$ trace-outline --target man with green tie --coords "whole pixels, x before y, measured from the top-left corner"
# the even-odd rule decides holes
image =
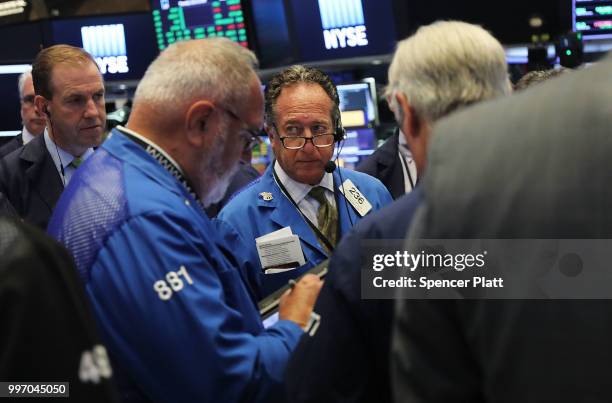
[[[246,263],[256,291],[261,298],[329,257],[342,236],[361,218],[391,202],[391,196],[379,180],[364,174],[339,168],[331,160],[335,149],[334,145],[344,139],[344,130],[340,121],[339,100],[336,88],[329,77],[318,69],[296,65],[277,74],[268,83],[265,94],[265,126],[276,158],[260,179],[233,198],[219,214],[218,223],[221,230],[225,231],[239,257]],[[275,234],[274,240],[255,240],[280,230],[282,235]]]
[[[76,168],[94,152],[93,148],[100,145],[105,127],[106,119],[103,78],[93,57],[83,49],[67,45],[56,45],[40,51],[32,66],[32,75],[35,94],[34,104],[39,115],[44,117],[46,125],[43,135],[38,136],[27,144],[9,154],[0,161],[0,192],[5,194],[21,218],[41,228],[45,229],[57,201],[64,188],[71,179]]]

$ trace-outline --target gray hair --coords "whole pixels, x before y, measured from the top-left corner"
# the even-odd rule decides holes
[[[389,69],[388,76],[389,85],[386,90],[386,96],[391,102],[391,109],[396,110],[394,92],[398,91],[404,94],[418,115],[432,123],[458,108],[483,100],[507,94],[512,90],[508,75],[504,48],[492,35],[479,26],[457,21],[440,21],[421,28],[412,36],[399,42]]]
[[[247,99],[250,91],[249,77],[255,74],[254,69],[257,65],[257,59],[253,52],[225,38],[208,38],[203,39],[177,42],[166,48],[149,66],[138,86],[134,98],[134,104],[145,103],[160,111],[179,110],[194,100],[202,97],[228,105],[242,102]]]
[[[536,84],[541,83],[550,79],[558,76],[565,73],[570,70],[563,67],[557,69],[543,70],[531,71],[524,75],[516,84],[514,88],[515,91],[520,91],[530,87]]]
[[[26,79],[32,75],[31,70],[31,68],[19,75],[18,80],[18,88],[20,100],[23,96],[23,93]]]
[[[329,76],[320,70],[312,67],[308,67],[301,65],[293,65],[272,77],[266,87],[265,96],[265,122],[268,127],[274,126],[275,116],[274,110],[277,100],[283,89],[298,83],[318,84],[326,93],[332,101],[332,105],[331,118],[336,126],[340,119],[339,102],[339,98],[336,87]]]

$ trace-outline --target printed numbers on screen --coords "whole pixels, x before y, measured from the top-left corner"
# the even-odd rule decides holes
[[[355,199],[359,204],[363,204],[365,200],[363,196],[362,196],[359,191],[356,187],[352,187],[349,189],[349,193],[351,193]]]
[[[165,279],[156,281],[153,286],[153,288],[157,293],[159,298],[164,301],[169,300],[175,293],[181,291],[186,285],[192,285],[193,281],[189,275],[185,266],[181,266],[178,271],[170,271],[165,275]]]

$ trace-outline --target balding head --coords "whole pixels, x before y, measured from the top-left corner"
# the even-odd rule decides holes
[[[176,160],[205,204],[216,202],[222,196],[247,141],[252,139],[250,132],[259,131],[263,123],[263,95],[261,91],[261,84],[254,71],[258,60],[252,52],[225,38],[208,38],[174,43],[164,50],[152,63],[147,70],[136,91],[131,115],[128,124],[129,128],[152,140]]]
[[[254,67],[258,64],[254,53],[226,38],[208,38],[210,39],[183,41],[174,43],[163,51],[148,68],[138,86],[134,99],[134,107],[144,104],[167,117],[168,113],[181,113],[192,101],[203,98],[226,104],[240,103],[248,93],[248,88],[243,84],[254,75]]]

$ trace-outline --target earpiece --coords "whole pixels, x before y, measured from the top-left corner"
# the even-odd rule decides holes
[[[341,120],[341,113],[339,109],[340,108],[336,108],[334,115],[336,121],[335,123],[334,136],[334,140],[336,143],[340,142],[344,140],[346,136],[346,130],[343,128]],[[339,105],[339,101],[340,100],[336,99],[336,104]]]
[[[43,108],[43,113],[50,119],[51,119],[51,115],[46,104],[45,104]]]

